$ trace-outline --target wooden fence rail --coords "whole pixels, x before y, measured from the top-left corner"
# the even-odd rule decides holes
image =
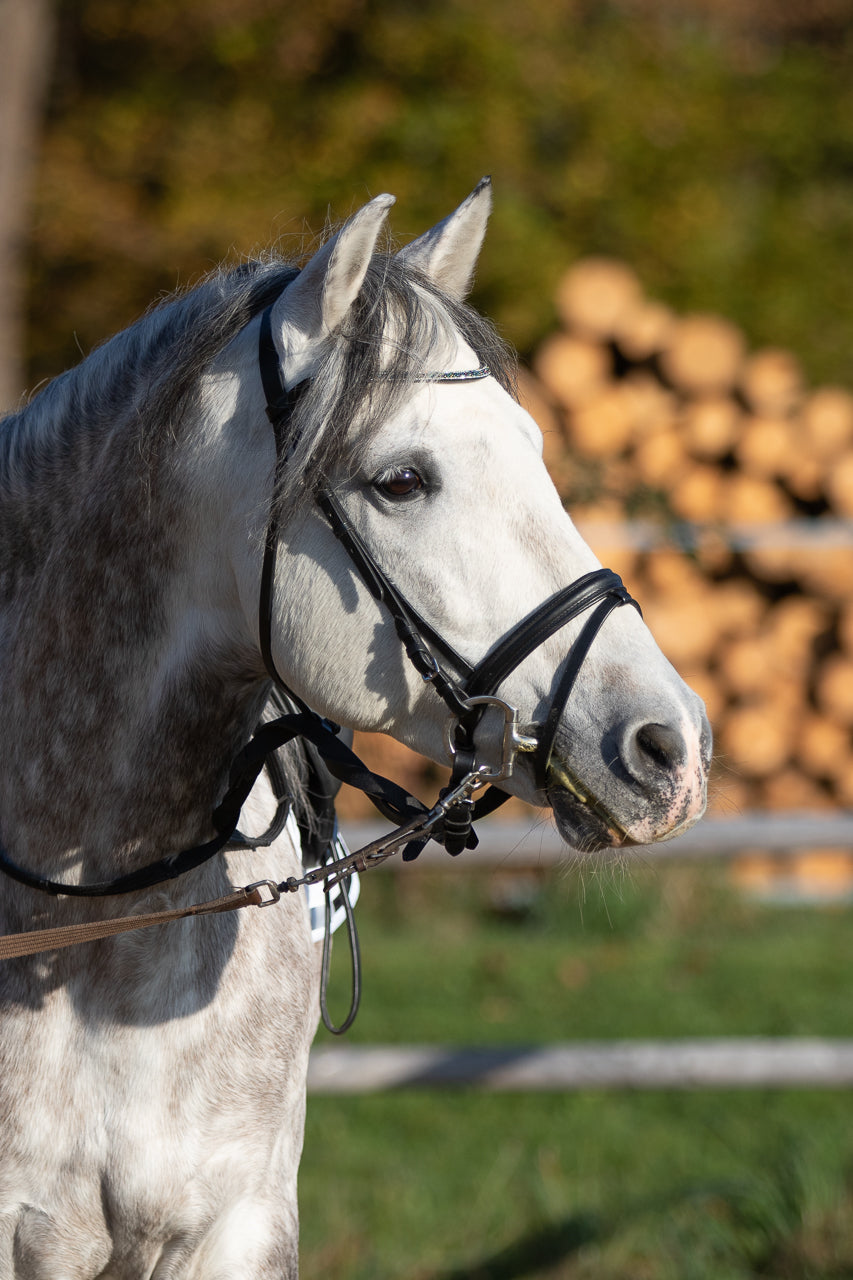
[[[489,1091],[565,1091],[581,1089],[842,1088],[853,1086],[853,1039],[730,1038],[560,1043],[541,1046],[491,1047],[402,1046],[317,1046],[311,1053],[308,1088],[313,1095],[363,1094],[399,1089],[465,1087]],[[853,812],[808,814],[795,812],[708,819],[674,841],[625,853],[651,863],[735,858],[750,847],[781,858],[801,849],[853,849]],[[480,846],[452,864],[439,846],[429,845],[417,863],[405,868],[404,875],[426,868],[546,868],[572,858],[549,819],[534,824],[493,821],[480,824]],[[372,824],[352,824],[344,830],[351,847],[357,848],[381,832]]]
[[[308,1079],[309,1092],[315,1095],[352,1095],[413,1088],[475,1087],[487,1091],[563,1091],[585,1089],[687,1090],[701,1088],[836,1088],[853,1086],[853,1040],[808,1038],[711,1038],[646,1041],[582,1042],[531,1047],[353,1046],[319,1046],[312,1049]]]

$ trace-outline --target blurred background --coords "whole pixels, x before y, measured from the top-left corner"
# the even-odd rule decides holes
[[[756,813],[834,815],[853,809],[853,378],[853,294],[847,278],[853,243],[853,0],[319,0],[303,7],[277,0],[0,0],[0,407],[8,408],[136,317],[153,301],[229,258],[236,261],[272,245],[298,260],[327,227],[385,189],[397,195],[392,229],[402,243],[440,219],[490,172],[497,201],[473,300],[521,351],[521,394],[545,432],[546,459],[563,498],[602,560],[621,572],[665,651],[706,700],[718,740],[711,811],[721,819]],[[425,1092],[310,1103],[302,1188],[305,1277],[630,1277],[853,1276],[853,1144],[844,1092],[781,1091],[508,1096]],[[363,887],[367,996],[355,1040],[477,1043],[655,1036],[849,1035],[853,858],[846,842],[769,857],[759,841],[724,862],[628,861],[554,871],[507,858],[489,872],[409,866]],[[428,796],[440,772],[385,739],[360,743],[371,763]],[[367,817],[352,795],[341,806],[352,824]]]

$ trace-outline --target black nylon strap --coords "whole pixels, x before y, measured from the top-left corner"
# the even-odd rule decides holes
[[[328,988],[330,973],[332,930],[331,925],[331,897],[327,886],[324,907],[324,918],[325,922],[321,963],[320,1006],[322,1020],[329,1033],[338,1036],[343,1035],[353,1023],[359,1010],[361,999],[361,954],[353,907],[349,895],[349,878],[340,881],[341,900],[344,907],[351,962],[351,988],[349,1009],[343,1020],[336,1025],[331,1018],[328,1006]]]
[[[329,772],[337,779],[363,791],[384,815],[402,824],[427,812],[426,807],[402,787],[372,772],[360,759],[332,730],[327,723],[313,713],[300,713],[292,716],[286,716],[262,726],[239,754],[232,768],[232,784],[224,802],[216,812],[225,811],[226,806],[242,805],[251,790],[268,754],[296,736],[305,737],[316,746]]]
[[[568,654],[558,682],[534,758],[534,764],[538,785],[544,788],[546,784],[548,767],[559,722],[584,661],[601,626],[610,612],[625,601],[617,595],[610,595],[601,601],[587,621]],[[631,603],[636,603],[629,597]]]
[[[144,888],[173,879],[201,865],[217,854],[228,841],[228,834],[220,833],[211,840],[185,851],[171,859],[167,857],[129,874],[110,881],[79,885],[56,881],[39,875],[16,864],[0,845],[0,870],[12,879],[31,888],[56,896],[87,897],[96,897],[121,894]]]
[[[442,825],[442,841],[448,853],[452,856],[457,856],[467,848],[476,846],[477,842],[472,830],[475,809],[473,800],[470,796],[466,799],[459,800],[448,809]],[[447,790],[452,790],[469,774],[476,771],[477,765],[475,744],[468,740],[470,736],[464,728],[457,738],[453,766]]]
[[[265,768],[271,788],[276,800],[276,810],[266,830],[259,836],[248,837],[236,829],[229,842],[229,846],[255,850],[269,847],[277,840],[284,830],[291,807],[291,801],[287,792],[284,771],[278,756],[273,752],[265,763]]]
[[[260,373],[266,401],[266,413],[272,425],[276,438],[277,452],[286,453],[285,429],[289,427],[294,407],[308,386],[308,381],[304,380],[288,390],[282,383],[279,358],[272,334],[272,305],[261,314],[258,354]]]

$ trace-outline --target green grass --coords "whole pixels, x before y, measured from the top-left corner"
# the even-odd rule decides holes
[[[640,1280],[726,1280],[730,1277],[853,1278],[853,1129],[845,1091],[730,1091],[487,1095],[471,1091],[418,1091],[361,1098],[311,1098],[300,1187],[303,1280],[335,1275],[336,1280],[506,1280],[524,1276]],[[853,1012],[847,990],[853,947],[850,910],[776,909],[745,902],[729,892],[720,869],[643,869],[625,878],[617,871],[534,880],[470,876],[461,867],[439,877],[411,868],[367,878],[359,914],[365,957],[365,1004],[349,1039],[362,1042],[532,1043],[566,1039],[706,1035],[852,1035]]]

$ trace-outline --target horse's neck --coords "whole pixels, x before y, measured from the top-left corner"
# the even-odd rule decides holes
[[[210,817],[232,758],[259,713],[263,686],[249,681],[215,651],[201,656],[191,597],[200,530],[188,527],[191,506],[178,469],[151,484],[133,464],[132,444],[118,434],[100,449],[98,468],[60,474],[51,488],[46,471],[33,486],[30,508],[19,494],[14,503],[18,557],[6,566],[0,635],[0,750],[5,761],[0,783],[0,838],[16,860],[58,877],[105,878],[211,836]],[[56,514],[61,503],[67,504],[61,521]]]

